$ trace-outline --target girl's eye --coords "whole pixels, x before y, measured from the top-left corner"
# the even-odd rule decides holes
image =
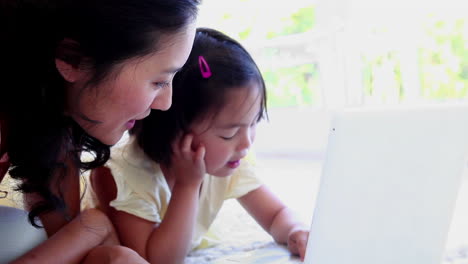
[[[228,137],[222,136],[219,137],[222,138],[224,140],[229,140],[233,139],[235,135],[231,135],[233,136],[226,136]]]
[[[239,132],[239,128],[231,128],[227,129],[222,129],[222,130],[218,132],[219,137],[224,140],[230,140],[234,138]]]

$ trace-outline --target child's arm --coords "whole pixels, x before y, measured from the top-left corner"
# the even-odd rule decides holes
[[[122,244],[133,249],[146,259],[151,263],[181,263],[190,249],[193,228],[198,210],[198,198],[199,188],[194,188],[182,186],[174,186],[173,193],[165,216],[162,222],[158,225],[157,224],[127,213],[118,211],[110,217],[114,221],[116,228],[121,240]]]
[[[194,224],[198,210],[199,191],[205,171],[204,162],[204,147],[200,147],[195,151],[191,149],[192,137],[188,136],[175,148],[171,168],[162,168],[165,175],[176,180],[173,188],[169,205],[162,222],[158,224],[110,207],[106,209],[117,230],[122,244],[135,250],[151,263],[182,263],[190,248]],[[109,204],[116,196],[116,185],[109,169],[101,168],[94,171],[92,175],[93,186],[101,204]],[[114,190],[109,193],[109,187]]]
[[[262,186],[237,199],[241,204],[254,219],[279,243],[287,244],[290,251],[294,254],[298,254],[303,260],[304,256],[308,237],[308,232],[304,225],[296,219],[290,209],[283,204],[266,186]]]

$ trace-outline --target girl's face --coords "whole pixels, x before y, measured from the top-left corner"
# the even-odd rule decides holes
[[[231,175],[236,168],[240,165],[241,159],[247,155],[249,149],[255,138],[255,134],[261,103],[261,97],[256,83],[252,83],[247,86],[240,89],[235,89],[227,94],[228,102],[213,118],[208,118],[200,122],[196,122],[191,128],[194,135],[193,146],[195,149],[200,143],[206,147],[205,162],[207,173],[216,176],[223,177]]]
[[[90,135],[96,138],[106,145],[113,145],[118,141],[126,130],[132,128],[136,120],[142,119],[149,115],[151,109],[167,110],[170,106],[172,101],[172,79],[175,74],[186,62],[193,44],[195,33],[195,23],[187,27],[186,31],[161,38],[162,48],[156,52],[142,58],[136,58],[128,60],[118,67],[118,72],[100,83],[96,86],[83,88],[89,75],[72,84],[68,96],[68,112],[81,127]],[[97,123],[89,120],[99,121]]]

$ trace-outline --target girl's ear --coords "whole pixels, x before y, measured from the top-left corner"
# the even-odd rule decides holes
[[[80,70],[72,65],[60,59],[55,58],[55,61],[56,67],[59,72],[64,79],[68,82],[72,83],[76,82],[79,78],[80,73],[79,72]]]
[[[76,41],[69,39],[63,39],[59,44],[56,51],[55,64],[58,71],[65,80],[71,83],[73,83],[79,80],[85,76],[85,72],[83,70],[81,66],[84,60],[82,54],[80,50],[80,45]]]

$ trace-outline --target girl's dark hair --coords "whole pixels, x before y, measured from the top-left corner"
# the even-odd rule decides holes
[[[25,193],[36,193],[42,197],[42,201],[32,207],[29,218],[32,224],[37,226],[34,221],[37,216],[48,211],[59,210],[67,216],[68,211],[63,198],[63,177],[76,169],[86,170],[103,164],[109,159],[109,146],[90,136],[70,117],[65,114],[65,81],[56,69],[55,58],[60,59],[74,66],[84,65],[93,71],[93,75],[85,89],[90,89],[118,71],[119,65],[129,59],[144,56],[156,51],[160,48],[159,38],[165,34],[174,34],[180,32],[196,18],[199,0],[48,0],[0,0],[0,56],[3,67],[0,95],[0,116],[7,128],[6,142],[2,141],[2,149],[6,145],[12,166],[9,172],[12,177],[22,181],[18,188]],[[83,150],[94,153],[95,159],[90,162],[81,162],[80,155]],[[5,126],[1,130],[5,134]]]
[[[190,126],[193,122],[217,113],[226,104],[228,92],[234,89],[243,89],[254,82],[254,87],[258,87],[261,100],[261,106],[258,121],[266,116],[266,92],[264,80],[258,67],[246,49],[238,42],[218,31],[206,28],[198,28],[196,34],[193,48],[189,57],[182,70],[175,75],[173,82],[173,102],[171,108],[167,111],[152,110],[150,115],[146,119],[138,121],[131,133],[136,135],[138,144],[151,159],[159,163],[170,164],[170,159],[172,152],[171,144],[180,133],[189,132]],[[199,55],[204,57],[213,75],[203,79],[199,64]]]

